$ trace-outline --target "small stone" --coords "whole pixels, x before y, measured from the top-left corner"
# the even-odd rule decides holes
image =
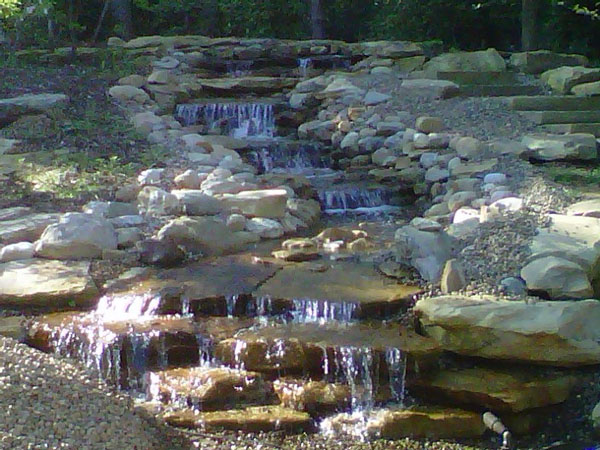
[[[457,259],[450,259],[445,263],[441,279],[441,291],[445,294],[458,291],[462,289],[467,285],[463,267]]]
[[[416,122],[415,127],[418,131],[425,133],[438,133],[444,129],[444,125],[443,120],[437,117],[427,116],[422,116],[417,118]]]

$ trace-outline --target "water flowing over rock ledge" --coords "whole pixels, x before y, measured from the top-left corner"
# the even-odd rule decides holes
[[[150,142],[172,149],[164,168],[146,169],[109,202],[90,202],[81,214],[35,215],[27,210],[0,211],[1,281],[17,275],[22,286],[0,282],[0,305],[57,310],[97,306],[91,313],[63,313],[36,317],[24,327],[29,345],[78,359],[139,399],[139,407],[164,424],[207,430],[313,432],[370,439],[481,437],[485,429],[480,414],[490,408],[515,433],[531,433],[578,383],[577,373],[549,370],[599,364],[597,300],[585,299],[597,294],[596,204],[573,205],[562,214],[545,214],[524,186],[531,182],[525,160],[589,160],[598,154],[593,134],[558,135],[530,133],[515,141],[486,142],[449,129],[443,119],[402,110],[400,100],[427,98],[433,103],[459,95],[528,95],[507,99],[504,104],[543,126],[595,120],[593,97],[568,97],[555,112],[551,96],[537,96],[545,83],[554,90],[582,95],[593,91],[594,70],[556,67],[584,63],[583,59],[544,55],[542,81],[514,71],[535,72],[536,52],[507,61],[495,50],[434,55],[431,47],[419,43],[250,40],[155,36],[108,43],[150,64],[152,74],[126,76],[108,91],[109,97],[128,109],[133,127]],[[97,291],[87,272],[90,258],[117,262],[133,268]],[[43,107],[60,109],[68,99],[17,99],[5,123]],[[452,295],[421,298],[414,309],[417,318],[405,313],[424,289],[438,295],[437,287]],[[74,289],[60,291],[43,272],[58,269],[62,288],[66,279]],[[513,295],[513,299],[473,296],[476,290]],[[526,292],[565,301],[523,301]],[[486,247],[500,231],[506,247]],[[420,283],[402,283],[417,273]],[[23,325],[6,322],[10,333]],[[434,400],[441,406],[422,408]]]

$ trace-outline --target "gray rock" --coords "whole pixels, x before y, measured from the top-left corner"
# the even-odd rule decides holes
[[[275,239],[281,237],[284,233],[284,229],[281,223],[275,220],[259,217],[261,218],[252,218],[246,222],[245,229],[250,232],[257,234],[262,238]]]
[[[522,296],[526,294],[527,290],[526,284],[521,278],[511,277],[503,278],[500,283],[500,287],[503,292],[508,295],[518,296]]]
[[[485,145],[479,140],[475,138],[471,137],[463,137],[457,140],[454,148],[460,157],[464,159],[472,159],[480,156],[485,149]]]
[[[421,231],[411,226],[406,226],[397,230],[395,234],[396,248],[397,256],[402,259],[408,260],[419,272],[424,279],[435,284],[439,281],[445,262],[452,257],[452,242],[450,237],[444,232],[429,232]]]
[[[34,244],[29,242],[21,242],[19,243],[11,244],[4,247],[0,250],[0,263],[20,260],[29,259],[33,258],[34,254]]]
[[[159,184],[162,180],[163,172],[164,174],[164,169],[147,169],[140,173],[138,177],[138,182],[140,186],[151,185],[155,185]]]
[[[103,250],[117,249],[117,236],[113,225],[107,220],[101,217],[89,214],[77,213],[68,213],[61,217],[59,223],[48,226],[35,246],[35,254],[40,257],[61,260],[95,258],[101,258]]]
[[[93,201],[86,204],[83,208],[83,212],[89,214],[94,214],[109,219],[122,216],[136,215],[138,211],[136,206],[130,203],[120,202],[113,202]]]
[[[586,365],[595,365],[600,363],[600,319],[600,303],[596,300],[545,302],[528,303],[502,300],[491,297],[446,296],[421,299],[416,305],[415,310],[419,317],[425,334],[435,339],[445,349],[459,354],[496,360],[523,361],[539,364],[566,367]]]
[[[446,294],[459,291],[466,286],[466,280],[463,267],[457,259],[450,259],[445,263],[440,282],[441,290],[444,294]]]
[[[431,183],[443,181],[448,179],[450,175],[449,171],[446,169],[441,169],[437,167],[432,167],[427,170],[425,177],[425,181]]]
[[[579,299],[593,297],[593,289],[587,275],[586,271],[579,265],[568,260],[553,256],[546,257],[537,259],[526,265],[521,271],[521,277],[525,280],[528,290],[546,293],[551,299]]]
[[[170,193],[175,196],[183,206],[185,214],[192,216],[216,215],[223,211],[224,207],[222,201],[206,194],[202,191],[198,190],[184,190],[174,190]]]
[[[567,160],[591,160],[597,158],[597,145],[595,135],[584,133],[575,133],[566,135],[544,134],[539,134],[527,135],[523,137],[522,143],[527,149],[526,156],[532,159],[544,161]]]
[[[149,216],[160,216],[178,214],[181,212],[181,205],[177,197],[159,188],[150,186],[147,186],[142,189],[138,195],[138,203],[140,211],[141,212]]]
[[[442,119],[437,117],[427,116],[419,116],[416,121],[415,128],[419,131],[423,133],[436,133],[442,131],[444,128],[444,123]]]
[[[140,262],[150,265],[155,265],[161,267],[173,267],[178,265],[185,260],[186,256],[176,243],[168,239],[162,240],[147,239],[136,244],[137,249],[140,255]]]
[[[365,105],[369,106],[373,106],[387,101],[392,98],[391,97],[390,95],[385,94],[377,92],[377,91],[372,90],[366,93],[363,102],[364,100]]]

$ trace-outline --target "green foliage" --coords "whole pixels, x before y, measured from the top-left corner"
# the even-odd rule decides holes
[[[573,188],[577,188],[585,190],[589,188],[597,189],[600,184],[600,167],[596,166],[579,166],[560,164],[555,164],[553,165],[546,165],[543,167],[545,171],[552,180],[558,183],[566,185]]]
[[[11,17],[15,15],[19,12],[21,5],[21,0],[0,0],[0,19],[6,19]]]

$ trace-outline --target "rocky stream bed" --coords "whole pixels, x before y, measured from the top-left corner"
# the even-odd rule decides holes
[[[600,69],[588,68],[584,56],[537,52],[507,55],[491,50],[437,55],[435,49],[419,43],[249,40],[151,36],[124,42],[111,37],[107,45],[138,70],[113,82],[91,81],[94,71],[61,72],[74,86],[71,92],[50,81],[46,93],[21,85],[4,84],[0,104],[0,169],[5,191],[0,217],[0,404],[6,413],[0,421],[0,448],[459,449],[508,447],[557,450],[595,448],[599,407],[600,325],[599,281],[600,202],[594,193],[582,193],[548,181],[541,165],[552,161],[596,164]],[[40,173],[28,174],[27,197],[12,196],[30,166],[50,144],[60,147],[46,156],[45,164],[84,144],[62,125],[99,135],[84,145],[88,156],[109,143],[128,165],[134,148],[146,148],[146,165],[129,178],[103,164],[101,198],[56,203],[43,189]],[[103,108],[129,121],[105,139],[76,116],[101,116]],[[81,186],[84,161],[58,177],[57,187]],[[66,56],[59,50],[53,53],[23,52],[17,56],[61,64]],[[83,95],[98,99],[95,111],[77,109]],[[94,60],[93,48],[78,56]]]

